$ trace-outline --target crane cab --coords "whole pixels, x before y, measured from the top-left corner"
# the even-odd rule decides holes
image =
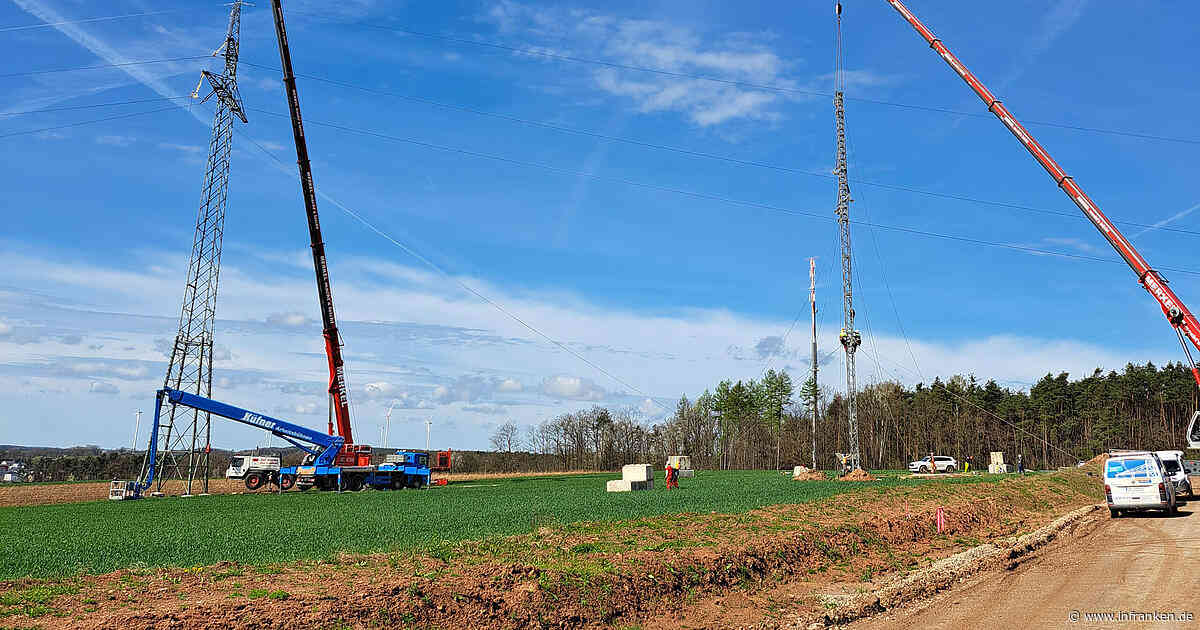
[[[343,467],[370,466],[373,450],[371,446],[360,444],[344,444],[341,450],[335,458],[334,465]]]
[[[1189,422],[1186,434],[1187,444],[1189,449],[1200,449],[1200,421],[1200,411],[1196,411]]]

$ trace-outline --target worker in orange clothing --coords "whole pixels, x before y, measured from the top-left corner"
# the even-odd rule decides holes
[[[666,485],[667,489],[678,489],[678,469],[672,466],[668,463],[665,468],[666,474]]]

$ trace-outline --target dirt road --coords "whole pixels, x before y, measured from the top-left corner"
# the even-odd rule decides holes
[[[1013,571],[987,574],[972,583],[951,590],[921,604],[851,625],[855,630],[891,628],[950,629],[993,628],[1196,627],[1200,621],[1200,500],[1182,508],[1179,515],[1170,519],[1156,513],[1107,519],[1090,534],[1069,540]],[[1087,613],[1194,613],[1194,620],[1089,620]]]

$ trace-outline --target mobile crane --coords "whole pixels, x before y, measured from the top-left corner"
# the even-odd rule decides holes
[[[344,437],[344,443],[335,458],[337,465],[350,466],[369,465],[371,446],[354,444],[341,343],[334,311],[330,278],[318,213],[315,189],[300,110],[298,94],[280,0],[271,0],[286,95],[292,124],[299,176],[305,205],[323,327],[323,335],[329,371],[328,391],[332,409],[328,430],[330,435],[334,435],[334,418],[336,418],[337,435]]]
[[[1167,285],[1167,280],[1149,265],[1135,248],[1112,223],[1095,203],[1046,151],[1031,134],[970,70],[899,0],[884,0],[893,7],[966,83],[1047,172],[1137,275],[1139,282],[1158,302],[1168,322],[1174,329],[1189,364],[1196,383],[1200,387],[1200,374],[1188,343],[1200,350],[1200,323],[1184,304]],[[1200,411],[1196,411],[1189,422],[1186,437],[1189,448],[1200,448]]]
[[[367,487],[382,489],[422,488],[428,486],[430,481],[429,457],[427,453],[403,451],[388,455],[384,463],[376,465],[358,463],[343,465],[338,463],[338,456],[343,452],[344,440],[343,436],[332,435],[184,391],[165,388],[157,391],[151,439],[157,439],[160,412],[164,402],[181,405],[263,430],[290,443],[307,454],[302,465],[281,468],[266,480],[283,491],[294,487],[304,490],[315,487],[325,490],[359,490]],[[137,481],[112,481],[109,498],[114,500],[137,499],[151,486],[157,472],[156,452],[151,448],[145,477]]]

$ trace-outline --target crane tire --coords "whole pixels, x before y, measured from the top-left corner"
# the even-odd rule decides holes
[[[246,488],[252,491],[260,489],[266,481],[260,473],[250,473],[245,477],[244,482]]]
[[[296,483],[296,475],[284,474],[280,476],[280,486],[282,490],[290,490]]]

